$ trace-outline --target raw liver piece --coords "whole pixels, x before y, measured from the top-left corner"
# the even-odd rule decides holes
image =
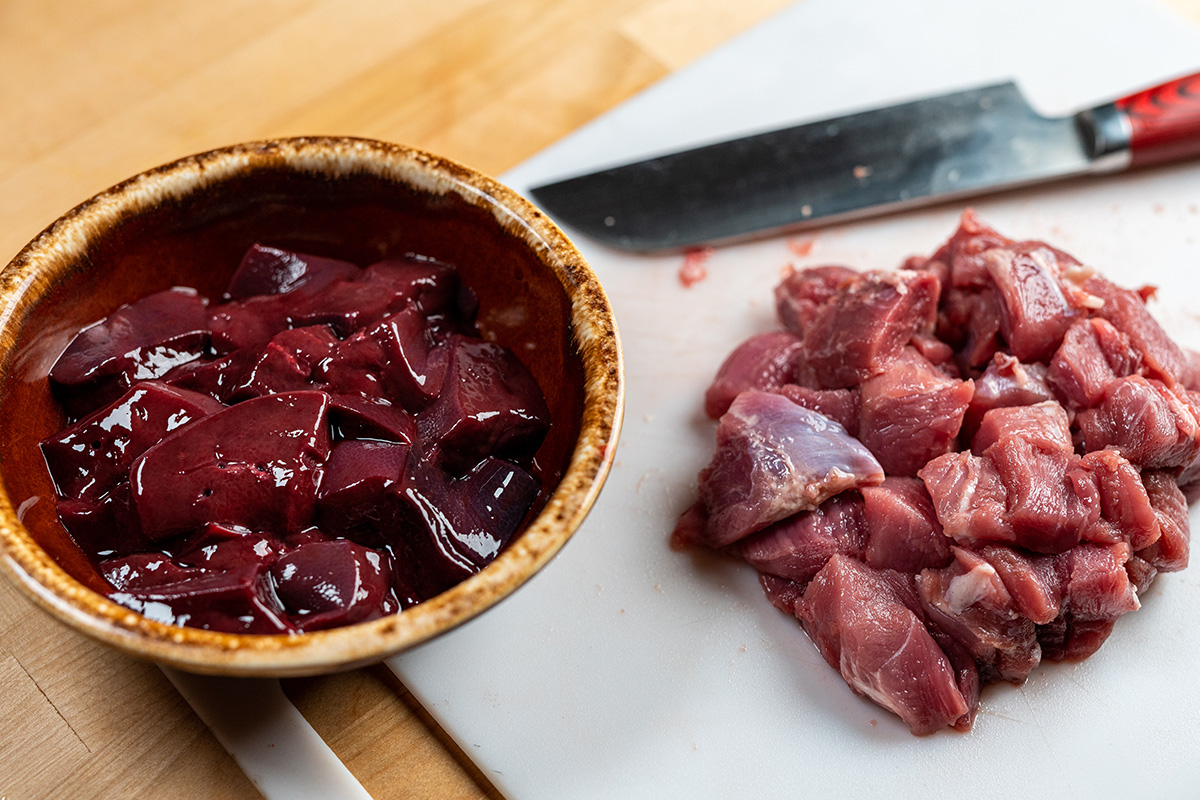
[[[410,457],[402,482],[391,490],[401,502],[404,525],[398,527],[395,535],[402,538],[401,546],[412,553],[417,592],[424,599],[437,594],[478,572],[495,558],[513,535],[531,506],[540,488],[536,479],[515,465],[496,459],[486,459],[463,478],[452,479],[429,462]]]
[[[375,545],[383,529],[394,522],[387,510],[387,490],[401,481],[408,459],[409,446],[397,443],[348,440],[334,445],[330,453],[318,493],[318,520],[322,529],[336,535]]]
[[[209,336],[204,299],[192,289],[175,288],[153,294],[119,308],[103,320],[84,329],[77,334],[50,370],[50,381],[56,396],[73,417],[82,416],[117,399],[135,383],[162,377],[171,369],[202,357]]]
[[[281,294],[303,289],[308,293],[316,292],[337,280],[352,278],[360,272],[358,267],[349,262],[300,253],[254,244],[245,253],[239,267],[230,280],[227,293],[231,299],[238,300],[252,296]]]
[[[369,265],[358,279],[362,282],[389,289],[397,297],[411,302],[427,317],[451,317],[459,321],[460,333],[469,333],[478,308],[478,301],[473,291],[462,283],[457,272],[452,266],[434,259],[409,255],[388,259]]]
[[[197,421],[173,433],[141,455],[131,467],[131,481],[135,506],[144,532],[154,542],[198,529],[208,522],[231,524],[251,529],[291,532],[305,528],[311,521],[322,470],[330,451],[327,418],[328,396],[321,392],[307,391],[262,397],[244,402]]]
[[[786,384],[770,391],[782,395],[794,403],[816,412],[838,423],[852,436],[858,437],[861,412],[861,402],[860,391],[857,387],[852,389],[833,389],[827,390],[813,389],[793,384]]]
[[[794,582],[803,588],[835,553],[861,558],[865,555],[868,533],[864,518],[862,498],[853,492],[846,492],[830,498],[815,509],[795,515],[772,525],[735,543],[734,551],[761,573],[777,576]]]
[[[904,602],[902,582],[908,581],[911,588],[911,575],[872,569],[849,557],[835,554],[808,586],[799,605],[801,623],[827,662],[840,672],[852,689],[899,715],[916,735],[926,735],[957,723],[972,712],[957,685],[956,672],[919,617]]]
[[[260,295],[241,300],[235,300],[210,308],[207,315],[207,324],[211,331],[211,344],[217,355],[226,355],[242,349],[257,349],[262,347],[276,334],[290,327],[289,311],[296,298],[286,295]]]
[[[1200,454],[1200,424],[1194,408],[1160,382],[1139,376],[1131,376],[1112,382],[1105,391],[1103,398],[1097,406],[1079,413],[1077,420],[1087,450],[1113,448],[1135,465],[1145,468],[1175,468],[1187,465]]]
[[[910,347],[904,351],[885,372],[864,382],[861,388],[861,410],[857,436],[875,456],[888,475],[913,476],[931,459],[956,449],[957,436],[974,390],[972,382],[948,378]]]
[[[1141,356],[1133,350],[1128,337],[1101,317],[1077,320],[1067,332],[1062,343],[1050,361],[1047,380],[1064,403],[1075,409],[1090,408],[1102,398],[1105,389],[1114,379],[1136,374],[1141,366]]]
[[[936,319],[939,290],[938,278],[931,273],[919,271],[866,272],[844,287],[835,297],[823,305],[804,335],[804,344],[809,366],[822,388],[847,388],[887,369],[917,332],[931,330]]]
[[[269,394],[276,394],[309,388],[312,372],[319,363],[333,354],[339,342],[329,327],[320,325],[282,331],[271,338],[260,354],[247,366],[239,377],[231,382],[227,394],[222,398],[235,402]]]
[[[437,399],[418,419],[419,437],[429,446],[436,444],[440,460],[454,471],[469,467],[490,456],[523,462],[531,457],[540,445],[550,427],[550,415],[538,385],[528,370],[511,351],[500,345],[453,335],[446,344],[448,355],[445,373]]]
[[[442,386],[447,354],[444,348],[435,346],[425,318],[417,308],[410,306],[387,317],[371,327],[357,332],[341,343],[332,357],[323,362],[315,374],[316,379],[328,384],[332,392],[384,399],[413,413],[420,411],[430,404]]]
[[[799,373],[804,360],[803,340],[791,333],[784,331],[774,331],[753,336],[737,347],[722,364],[705,394],[705,410],[709,417],[717,419],[725,413],[738,394],[748,390],[773,390],[785,385],[798,383]]]
[[[365,397],[358,395],[331,395],[329,415],[336,431],[335,435],[347,439],[365,439],[387,441],[410,444],[415,440],[416,430],[415,418],[385,400]]]
[[[945,567],[951,560],[950,540],[943,533],[923,483],[917,478],[889,476],[878,486],[862,488],[865,527],[868,537],[864,560],[871,567],[914,573],[928,567]]]
[[[280,600],[298,628],[305,631],[320,630],[376,619],[399,611],[399,604],[391,591],[391,573],[385,553],[345,540],[336,540],[302,545],[280,557],[271,568]]]
[[[387,290],[383,287],[350,280],[340,280],[332,283],[321,291],[299,298],[289,313],[290,323],[295,326],[328,325],[341,337],[345,337],[364,327],[374,324],[391,313],[403,309],[407,303],[407,299]]]
[[[811,325],[821,308],[838,293],[839,288],[857,278],[860,273],[847,267],[833,265],[816,267],[791,272],[774,290],[777,318],[784,328],[797,336],[803,336],[807,327]]]
[[[1021,614],[995,568],[976,553],[955,546],[953,563],[943,569],[925,569],[916,578],[916,586],[922,603],[932,623],[952,637],[969,651],[979,666],[984,683],[999,679],[1021,684],[1040,661],[1041,655],[1033,622]]]
[[[1033,405],[997,408],[988,411],[984,414],[979,428],[972,440],[972,453],[980,455],[1004,436],[1013,435],[1020,436],[1048,450],[1072,451],[1073,447],[1069,421],[1066,412],[1056,401],[1047,401]]]
[[[828,498],[843,491],[881,482],[884,474],[876,459],[838,424],[779,395],[752,391],[739,395],[717,427],[717,450],[711,463],[700,475],[700,496],[706,521],[702,540],[711,546],[723,546],[798,512],[814,509]]]
[[[168,434],[192,421],[219,411],[223,408],[216,400],[198,393],[165,385],[156,381],[146,381],[138,384],[112,404],[91,414],[41,442],[40,446],[59,495],[74,500],[97,500],[110,492],[120,483],[128,480],[130,467],[135,458]]]
[[[158,622],[233,633],[264,634],[293,632],[295,628],[288,620],[274,592],[268,566],[260,562],[249,563],[228,571],[215,571],[197,567],[161,566],[152,570],[153,564],[166,557],[159,554],[140,554],[126,559],[111,560],[101,564],[101,571],[118,590],[111,595],[113,600]]]

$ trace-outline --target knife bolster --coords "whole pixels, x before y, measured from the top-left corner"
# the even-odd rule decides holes
[[[1130,147],[1132,131],[1128,116],[1119,109],[1115,103],[1108,103],[1078,113],[1074,118],[1093,170],[1099,172],[1117,171],[1128,166],[1130,162]]]

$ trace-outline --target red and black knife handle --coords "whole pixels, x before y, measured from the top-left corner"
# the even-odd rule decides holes
[[[1135,93],[1082,113],[1077,117],[1091,146],[1093,159],[1127,154],[1122,160],[1127,166],[1145,166],[1200,155],[1200,73],[1196,73]]]

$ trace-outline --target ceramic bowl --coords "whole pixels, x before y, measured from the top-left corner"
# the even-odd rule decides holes
[[[41,607],[72,628],[126,652],[194,672],[234,675],[304,675],[372,663],[453,628],[497,603],[543,567],[573,534],[596,499],[612,462],[622,411],[623,390],[620,348],[611,308],[593,272],[565,235],[529,202],[490,178],[448,160],[409,147],[351,138],[299,138],[241,144],[192,156],[135,176],[70,210],[25,247],[0,274],[0,437],[0,566]],[[65,416],[49,392],[48,370],[77,330],[135,299],[174,285],[192,285],[209,297],[219,297],[245,249],[255,241],[367,263],[394,253],[419,252],[454,264],[481,300],[480,328],[490,337],[521,354],[545,393],[554,420],[538,462],[562,465],[563,475],[544,509],[492,564],[457,586],[398,615],[332,630],[298,635],[229,634],[161,624],[107,600],[102,578],[58,522],[52,485],[37,443],[64,424]]]

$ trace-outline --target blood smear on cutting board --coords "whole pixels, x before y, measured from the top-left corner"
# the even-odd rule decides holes
[[[683,288],[690,288],[707,277],[707,271],[705,264],[713,252],[713,248],[700,248],[687,251],[684,256],[684,260],[678,272],[678,278]]]
[[[811,254],[813,248],[816,242],[816,238],[805,238],[803,239],[793,238],[787,240],[787,246],[792,253],[798,257],[805,257]]]

